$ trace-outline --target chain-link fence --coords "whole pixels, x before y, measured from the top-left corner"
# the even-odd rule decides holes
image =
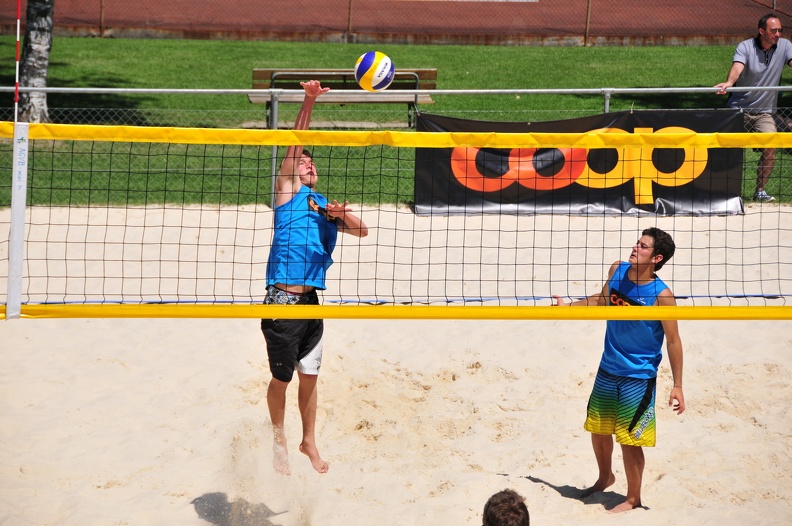
[[[88,124],[212,128],[267,128],[267,110],[264,104],[251,104],[251,110],[205,110],[77,107],[49,107],[49,117],[52,122],[64,124]],[[625,94],[608,100],[610,104],[605,103],[601,95],[586,95],[586,102],[576,109],[563,109],[563,104],[552,105],[533,103],[522,109],[505,108],[498,99],[504,95],[491,95],[491,104],[483,103],[474,109],[459,109],[452,104],[420,105],[419,110],[441,115],[481,121],[506,122],[542,122],[578,118],[610,111],[647,109],[636,106]],[[388,130],[407,129],[414,120],[414,109],[404,104],[317,104],[313,112],[312,129]],[[766,191],[784,202],[792,200],[792,150],[779,148],[775,151],[776,156]],[[743,174],[743,194],[747,199],[754,196],[758,165],[762,154],[760,149],[745,150]],[[792,108],[784,106],[775,111],[774,117],[778,131],[792,133]],[[291,128],[299,105],[284,103],[279,111],[279,128]],[[0,108],[0,121],[14,121],[14,108]],[[582,97],[569,92],[563,96]],[[453,95],[445,94],[446,98],[455,99]],[[693,92],[704,88],[689,88]],[[665,108],[674,112],[680,108]],[[703,106],[698,109],[712,109]]]
[[[782,18],[792,15],[792,0],[720,0],[715,4],[709,0],[662,0],[636,2],[632,0],[362,0],[269,0],[265,2],[191,0],[59,0],[55,3],[53,32],[57,35],[311,41],[369,43],[375,42],[445,44],[556,45],[649,45],[732,44],[754,33],[757,19],[769,11],[777,12]],[[5,9],[0,9],[0,33],[13,34],[16,30],[16,7],[5,1]],[[27,1],[22,1],[23,18]]]

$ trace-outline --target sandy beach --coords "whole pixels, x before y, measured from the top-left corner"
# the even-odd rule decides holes
[[[331,471],[320,476],[297,450],[299,424],[294,387],[287,408],[287,433],[292,449],[292,477],[277,476],[272,468],[271,431],[264,402],[268,376],[265,350],[257,320],[69,319],[4,321],[0,326],[4,364],[0,390],[2,403],[0,525],[162,524],[202,525],[480,524],[482,506],[491,493],[510,486],[525,496],[535,524],[780,524],[788,524],[792,515],[792,434],[790,425],[792,323],[782,322],[681,322],[688,410],[679,417],[665,406],[671,382],[666,360],[661,368],[658,392],[658,446],[647,451],[643,508],[616,517],[606,513],[626,492],[619,455],[615,460],[617,483],[609,490],[584,501],[576,500],[578,490],[594,482],[596,471],[588,435],[582,429],[586,401],[600,355],[605,322],[427,321],[328,320],[319,395],[318,440]]]

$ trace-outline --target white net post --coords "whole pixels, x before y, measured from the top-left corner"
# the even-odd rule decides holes
[[[13,162],[11,212],[9,238],[8,283],[6,305],[6,319],[16,319],[20,317],[24,251],[24,231],[27,188],[29,140],[28,134],[29,128],[28,123],[16,123],[14,128],[13,151]]]

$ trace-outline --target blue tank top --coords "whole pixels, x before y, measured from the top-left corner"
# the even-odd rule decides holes
[[[626,320],[607,320],[604,350],[600,366],[609,373],[619,376],[638,378],[653,378],[657,376],[658,368],[662,358],[662,348],[664,337],[664,331],[660,321]],[[630,280],[627,274],[630,262],[621,262],[608,284],[609,296],[607,302],[609,306],[631,307],[636,306],[654,306],[660,293],[668,287],[661,279],[657,278],[646,284],[638,285]]]
[[[336,243],[338,230],[336,223],[326,218],[327,199],[306,186],[302,186],[292,199],[274,209],[274,234],[266,271],[267,285],[278,283],[311,286],[322,290],[326,289],[326,271],[333,262],[331,255]]]

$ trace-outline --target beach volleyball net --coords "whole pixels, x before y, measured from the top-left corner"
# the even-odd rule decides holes
[[[613,309],[550,309],[553,294],[576,300],[599,291],[612,262],[627,259],[642,230],[656,225],[672,235],[678,247],[672,261],[658,273],[673,288],[679,307],[654,309],[650,318],[790,318],[792,289],[792,195],[776,193],[775,203],[757,203],[739,197],[739,212],[711,214],[623,213],[505,213],[473,207],[465,213],[416,212],[416,153],[428,148],[461,151],[511,151],[552,152],[574,148],[589,151],[644,151],[648,159],[631,158],[642,167],[660,149],[693,153],[725,148],[746,149],[746,174],[752,174],[756,147],[777,146],[777,177],[784,177],[784,148],[792,147],[785,134],[679,133],[659,134],[537,133],[429,133],[406,131],[324,131],[242,130],[39,124],[19,125],[0,123],[0,299],[5,317],[125,317],[566,318],[613,318]],[[320,307],[262,305],[273,220],[271,205],[273,174],[289,144],[303,144],[312,151],[319,175],[318,191],[332,200],[347,201],[370,228],[366,238],[340,234]],[[618,317],[647,317],[647,313],[620,313]]]

